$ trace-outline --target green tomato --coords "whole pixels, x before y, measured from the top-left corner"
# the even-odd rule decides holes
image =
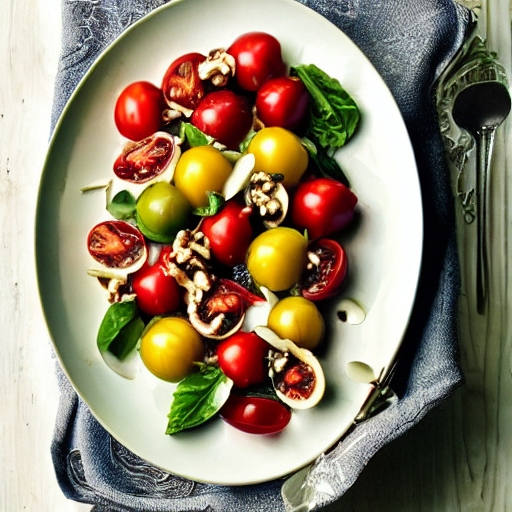
[[[268,327],[274,331],[280,338],[292,340],[297,346],[310,350],[314,350],[320,343],[323,337],[325,329],[323,317],[314,303],[300,296],[289,296],[279,301],[271,310],[268,320]]]
[[[186,227],[192,210],[191,206],[187,199],[178,189],[168,182],[161,181],[148,186],[141,194],[137,202],[136,212],[137,214],[137,224],[142,233],[149,239],[157,242],[166,243],[171,242],[175,237],[178,231]]]
[[[248,270],[254,280],[259,286],[263,286],[273,291],[284,291],[295,285],[300,279],[306,264],[307,239],[295,229],[280,226],[266,231],[257,236],[250,245],[247,254],[246,262]]]

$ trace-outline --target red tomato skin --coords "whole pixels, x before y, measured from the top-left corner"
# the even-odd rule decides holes
[[[262,397],[246,396],[240,396],[232,394],[224,405],[220,411],[220,416],[230,425],[246,433],[264,435],[272,435],[281,432],[288,424],[291,418],[291,410],[276,400]]]
[[[284,128],[301,135],[306,129],[309,117],[309,93],[301,80],[296,77],[283,76],[269,79],[261,86],[257,93],[255,105],[258,117],[265,126],[276,126]]]
[[[237,94],[230,90],[219,90],[207,94],[194,111],[190,119],[192,125],[196,127],[230,149],[236,150],[251,128],[253,120],[251,105],[246,97]]]
[[[171,252],[171,247],[164,247],[158,260],[152,265],[146,264],[132,276],[132,286],[133,290],[136,295],[136,303],[140,310],[150,316],[160,316],[178,310],[182,304],[182,299],[181,290],[174,277],[170,275],[165,267],[162,263],[162,258],[165,252]]]
[[[327,251],[333,255],[333,261],[330,262],[330,269],[325,286],[318,289],[313,289],[310,287],[304,287],[305,283],[302,283],[301,290],[301,295],[308,300],[315,302],[324,300],[336,296],[340,291],[348,275],[348,258],[345,250],[341,244],[334,240],[326,238],[321,238],[312,242],[308,248],[308,251],[315,251],[321,248]]]
[[[236,66],[235,76],[238,84],[241,88],[247,91],[257,91],[267,79],[278,76],[284,75],[286,71],[286,66],[282,59],[280,42],[273,36],[264,32],[249,32],[238,37],[227,50],[227,53],[231,55],[235,58]]]
[[[235,386],[239,388],[243,388],[263,382],[267,378],[268,372],[268,365],[266,359],[268,353],[269,347],[268,343],[254,333],[248,333],[239,331],[228,338],[220,342],[217,348],[217,353],[219,366],[226,376],[233,380]]]
[[[233,266],[239,264],[244,263],[247,250],[252,240],[253,231],[249,220],[250,210],[234,201],[229,201],[224,204],[221,210],[214,215],[203,219],[201,226],[201,230],[209,240],[212,253],[216,260],[220,263],[227,266]]]
[[[141,232],[132,224],[122,220],[109,220],[101,222],[92,228],[89,233],[87,239],[87,246],[89,254],[98,262],[109,268],[125,269],[130,267],[137,262],[142,263],[141,258],[147,255],[147,248],[145,240]]]
[[[139,141],[151,135],[155,132],[159,130],[162,124],[162,113],[165,108],[165,103],[161,89],[149,82],[145,81],[138,81],[129,85],[122,91],[117,100],[114,111],[114,118],[116,126],[121,135],[133,141]]]
[[[350,189],[340,182],[330,178],[316,178],[299,184],[295,192],[292,202],[292,221],[300,229],[307,229],[310,240],[330,235],[340,231],[350,224],[353,219],[358,198]]]
[[[207,58],[199,53],[193,52],[184,55],[174,60],[169,66],[163,78],[161,87],[164,97],[167,102],[175,102],[184,107],[194,110],[205,95],[205,87],[199,76],[197,66]]]

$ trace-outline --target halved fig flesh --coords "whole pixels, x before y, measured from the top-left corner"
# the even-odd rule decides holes
[[[279,399],[292,408],[297,409],[308,409],[318,404],[325,392],[325,378],[322,367],[317,359],[309,350],[298,347],[291,340],[279,338],[269,327],[259,326],[254,330],[257,334],[275,348],[277,352],[272,353],[269,372],[276,394]]]
[[[200,302],[189,302],[187,310],[191,324],[202,335],[210,339],[221,340],[230,336],[242,328],[246,310],[253,304],[265,300],[251,293],[233,281],[226,279],[221,279],[214,283],[210,290],[204,294]]]

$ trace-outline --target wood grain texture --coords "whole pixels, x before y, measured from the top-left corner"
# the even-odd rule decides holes
[[[0,387],[2,410],[0,425],[0,508],[1,512],[36,511],[68,512],[90,510],[90,506],[74,504],[64,498],[55,479],[49,450],[57,406],[58,393],[49,338],[39,304],[34,262],[34,222],[38,185],[48,141],[53,87],[60,46],[60,0],[2,0],[0,11],[0,269],[1,274],[0,299],[0,328],[2,343],[2,355],[0,359]]]
[[[90,510],[90,506],[67,501],[57,486],[49,451],[58,398],[49,338],[39,305],[33,258],[34,221],[38,184],[48,141],[53,87],[60,47],[60,0],[2,0],[0,11],[0,237],[0,324],[3,351],[0,360],[0,394],[3,412],[0,421],[0,512],[30,511],[75,512]],[[325,509],[329,512],[512,512],[512,358],[511,321],[512,288],[508,262],[512,253],[511,220],[512,127],[510,118],[499,134],[493,168],[491,222],[492,269],[491,276],[491,306],[486,317],[476,316],[472,289],[474,261],[474,232],[460,221],[459,229],[463,269],[460,314],[461,336],[461,359],[466,378],[466,384],[410,432],[379,452],[345,496]],[[501,13],[496,19],[486,11],[493,45],[510,65],[510,7],[506,0],[495,0],[492,9]]]

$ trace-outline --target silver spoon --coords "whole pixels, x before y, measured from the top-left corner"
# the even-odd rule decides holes
[[[505,84],[499,81],[475,82],[462,89],[455,98],[452,111],[453,119],[460,127],[466,129],[476,140],[476,192],[477,214],[477,272],[476,279],[477,311],[483,315],[487,294],[487,266],[488,262],[486,242],[487,233],[486,222],[488,199],[488,184],[495,134],[498,127],[507,117],[511,109],[511,100],[509,92]]]

